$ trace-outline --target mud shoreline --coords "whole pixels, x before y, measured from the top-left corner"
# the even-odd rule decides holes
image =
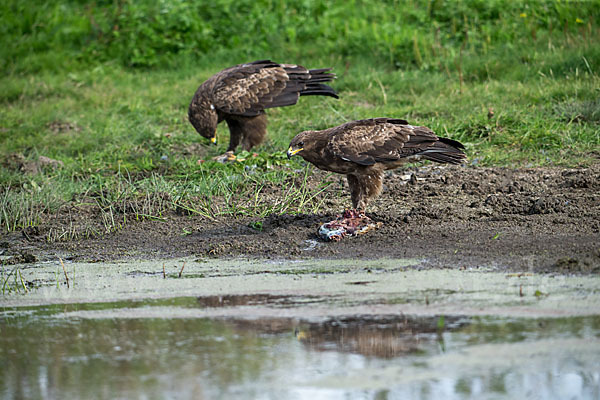
[[[323,212],[319,214],[272,215],[263,219],[225,217],[214,219],[172,213],[161,220],[130,221],[117,232],[84,239],[82,232],[102,223],[98,213],[79,207],[64,208],[58,215],[51,215],[37,227],[5,235],[0,240],[4,265],[58,259],[89,262],[134,259],[154,259],[174,257],[276,259],[336,259],[419,258],[419,268],[460,268],[482,266],[503,270],[567,273],[600,273],[600,163],[587,168],[517,168],[445,167],[427,166],[394,171],[385,177],[383,194],[372,205],[368,213],[374,220],[384,222],[382,227],[363,236],[346,238],[340,242],[324,242],[317,239],[316,232],[319,225],[335,218],[350,202],[345,179],[335,176],[340,182],[327,189]],[[48,232],[68,229],[75,239],[48,242]],[[274,187],[265,189],[264,195],[276,199],[285,188]],[[325,175],[316,169],[309,180],[316,186]]]

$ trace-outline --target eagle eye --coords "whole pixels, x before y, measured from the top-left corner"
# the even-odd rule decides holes
[[[301,140],[298,144],[299,147],[303,147],[304,146],[304,142],[302,141]]]

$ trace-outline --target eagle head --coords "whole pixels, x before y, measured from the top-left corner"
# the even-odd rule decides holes
[[[304,150],[308,146],[310,146],[310,134],[314,131],[304,131],[297,135],[293,138],[288,149],[287,154],[288,159],[300,152]]]
[[[199,99],[195,97],[190,104],[188,111],[188,117],[190,122],[199,134],[208,139],[214,144],[216,144],[216,132],[218,121],[218,114],[213,104],[204,99]]]

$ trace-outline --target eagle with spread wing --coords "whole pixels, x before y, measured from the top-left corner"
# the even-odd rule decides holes
[[[364,213],[369,201],[379,195],[382,189],[384,171],[396,168],[407,162],[422,160],[429,160],[441,163],[459,164],[466,160],[466,155],[463,151],[464,146],[457,141],[436,136],[432,130],[423,126],[414,126],[402,119],[377,118],[349,122],[342,125],[319,131],[305,131],[292,138],[287,154],[288,158],[297,154],[320,169],[346,175],[351,195],[353,210],[345,211],[343,217],[321,227],[320,232],[324,238],[338,240],[346,234],[356,234],[367,230],[373,226]]]
[[[297,103],[299,96],[310,95],[320,95],[338,98],[337,94],[330,86],[323,84],[334,79],[336,75],[329,72],[331,68],[309,70],[301,65],[275,63],[269,60],[261,60],[228,68],[209,78],[197,89],[188,109],[189,120],[198,133],[216,143],[216,125],[225,119],[230,131],[230,142],[223,160],[234,160],[233,152],[240,143],[245,151],[262,142],[266,135],[267,118],[264,109],[293,105]]]

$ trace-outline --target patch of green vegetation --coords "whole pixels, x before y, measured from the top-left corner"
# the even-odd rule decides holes
[[[322,59],[326,53],[345,60],[358,57],[370,59],[375,66],[384,63],[394,68],[438,68],[440,63],[448,63],[445,68],[450,68],[456,56],[495,53],[490,61],[501,61],[502,56],[515,54],[515,47],[541,40],[577,36],[592,37],[594,21],[599,21],[598,1],[551,1],[465,0],[457,1],[435,0],[387,1],[374,2],[361,0],[292,0],[283,2],[270,0],[216,0],[212,2],[175,0],[101,1],[90,3],[67,0],[21,2],[10,0],[1,4],[3,47],[2,67],[10,71],[38,71],[106,62],[135,67],[180,66],[183,60],[187,63],[218,61],[217,65],[236,57],[243,61],[268,56]],[[504,68],[492,62],[480,67],[480,73],[485,76]],[[518,62],[531,62],[530,53],[523,52]]]
[[[263,222],[259,220],[260,221],[254,221],[249,223],[248,226],[253,229],[260,232],[261,231],[263,230]]]
[[[569,123],[588,123],[600,125],[600,98],[596,98],[598,99],[585,101],[568,102],[557,104],[554,108],[554,112]]]
[[[445,317],[442,315],[438,317],[437,325],[437,329],[439,333],[440,332],[444,331],[445,327]]]
[[[350,120],[383,116],[403,118],[465,143],[470,161],[478,165],[577,165],[596,162],[600,149],[600,77],[599,2],[476,0],[387,2],[299,0],[285,2],[216,0],[210,4],[197,1],[125,1],[84,3],[66,0],[23,2],[9,0],[0,4],[0,107],[0,224],[5,232],[30,227],[65,207],[91,207],[100,213],[104,229],[85,233],[91,236],[115,231],[133,219],[164,220],[168,212],[195,214],[214,219],[224,215],[261,218],[274,213],[319,212],[331,181],[310,186],[312,169],[297,157],[288,162],[284,153],[291,138],[302,130],[327,128]],[[224,124],[218,128],[219,146],[210,148],[187,121],[187,106],[197,86],[213,73],[233,64],[262,58],[299,63],[312,68],[332,66],[339,77],[333,84],[341,100],[315,97],[301,98],[298,106],[269,110],[269,138],[255,153],[239,152],[240,162],[224,166],[210,160],[225,151],[229,132]],[[63,240],[82,234],[69,229],[48,233],[48,240]],[[61,166],[39,167],[40,156],[63,162]],[[263,194],[272,187],[285,188],[277,201]],[[10,161],[15,153],[23,156],[20,162]]]
[[[21,268],[17,267],[13,267],[10,271],[6,271],[3,264],[0,276],[1,293],[4,295],[13,293],[27,293],[29,289],[35,287],[35,284],[32,282],[24,280],[21,272]]]

